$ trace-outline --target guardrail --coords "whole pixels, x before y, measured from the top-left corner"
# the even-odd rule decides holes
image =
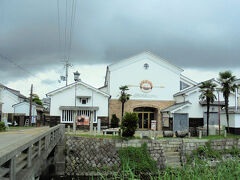
[[[47,158],[48,155],[57,144],[64,136],[64,125],[60,124],[47,130],[24,140],[0,151],[0,180],[16,180],[22,178],[24,173],[25,175],[29,169],[33,174],[34,163],[37,163],[37,160]],[[35,168],[36,170],[36,165]]]

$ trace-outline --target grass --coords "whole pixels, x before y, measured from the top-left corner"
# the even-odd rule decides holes
[[[24,129],[37,128],[33,126],[9,126],[9,128],[7,129],[12,130],[20,130]]]

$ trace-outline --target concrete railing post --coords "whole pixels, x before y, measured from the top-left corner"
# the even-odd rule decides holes
[[[96,136],[96,127],[94,127],[94,136]]]
[[[200,129],[199,134],[199,139],[203,138],[202,137],[202,131]]]
[[[188,138],[190,138],[191,137],[191,133],[189,131],[188,133]]]
[[[28,168],[32,166],[32,146],[30,146],[27,150],[27,166]]]
[[[68,125],[68,135],[70,132],[70,125]]]
[[[16,180],[16,156],[15,156],[11,158],[10,163],[10,180]]]
[[[42,155],[41,154],[41,138],[38,142],[38,156]]]
[[[224,138],[228,137],[227,136],[227,132],[228,131],[224,130]]]

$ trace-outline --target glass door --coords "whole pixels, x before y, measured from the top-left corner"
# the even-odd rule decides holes
[[[138,124],[140,129],[142,129],[142,120],[143,114],[142,113],[138,113]]]
[[[148,129],[149,127],[149,113],[143,113],[144,117],[143,115],[143,127],[144,129]]]
[[[150,129],[151,127],[151,120],[154,120],[154,113],[150,112],[139,112],[137,113],[138,117],[138,128],[141,129]]]

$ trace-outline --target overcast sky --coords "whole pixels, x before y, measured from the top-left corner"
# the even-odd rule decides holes
[[[60,14],[58,19],[57,0],[0,0],[0,83],[19,90],[25,95],[29,94],[30,84],[34,84],[34,90],[42,97],[48,92],[64,84],[58,82],[59,76],[64,74],[63,63],[64,55],[70,54],[70,61],[74,65],[70,70],[69,78],[73,79],[72,72],[76,70],[80,71],[82,80],[97,87],[103,85],[106,65],[139,53],[143,51],[148,50],[186,70],[184,74],[195,80],[200,81],[217,76],[219,71],[230,69],[240,78],[240,38],[239,31],[240,27],[239,14],[240,1],[234,0],[149,0],[76,0],[76,12],[71,35],[73,43],[70,43],[71,15],[73,0],[59,0],[59,10]],[[68,7],[66,24],[66,6]],[[65,39],[65,29],[67,34]]]

